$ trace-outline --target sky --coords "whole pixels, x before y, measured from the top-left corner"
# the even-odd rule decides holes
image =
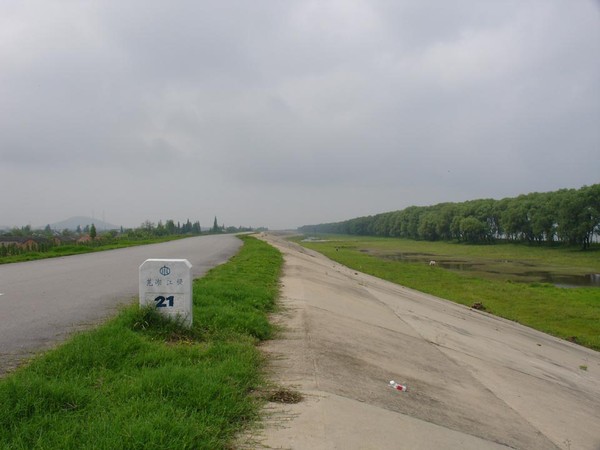
[[[409,207],[482,198],[502,198],[525,194],[600,183],[600,1],[596,0],[365,0],[158,1],[154,0],[1,0],[0,5],[0,226],[42,226],[74,216],[91,216],[130,228],[145,222],[199,220],[202,226],[212,226],[215,215],[226,226],[264,226],[275,230],[342,220]]]

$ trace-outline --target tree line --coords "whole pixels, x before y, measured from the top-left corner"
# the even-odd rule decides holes
[[[298,229],[305,233],[326,233],[394,237],[433,241],[441,240],[474,243],[493,243],[500,240],[514,242],[535,243],[553,245],[558,243],[580,246],[584,249],[588,249],[592,243],[600,237],[600,183],[578,189],[563,189],[553,192],[524,194],[517,197],[498,200],[490,199],[483,199],[454,203],[442,203],[431,206],[412,206],[402,210],[356,218],[340,222],[315,225],[306,225]]]
[[[216,216],[212,228],[203,231],[199,221],[192,222],[188,219],[184,223],[170,219],[164,222],[160,220],[156,223],[147,220],[138,227],[99,231],[94,224],[79,226],[74,230],[70,229],[55,230],[49,225],[42,229],[34,229],[29,225],[13,228],[0,233],[0,257],[19,255],[34,252],[47,252],[52,251],[58,247],[73,246],[99,247],[125,241],[146,241],[174,236],[191,236],[205,234],[230,233],[256,231],[250,227],[239,227],[219,225]]]
[[[14,228],[0,232],[0,236],[30,237],[39,239],[56,237],[71,238],[81,237],[87,235],[93,238],[97,237],[105,237],[126,236],[132,238],[143,238],[175,235],[198,234],[202,232],[199,220],[193,223],[188,219],[186,222],[182,223],[170,219],[165,222],[161,220],[156,223],[147,220],[138,227],[107,230],[99,232],[94,224],[88,224],[83,227],[79,225],[74,229],[67,228],[60,230],[53,229],[50,225],[46,225],[43,229],[34,229],[29,225]]]

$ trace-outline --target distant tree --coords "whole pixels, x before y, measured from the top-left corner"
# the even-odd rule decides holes
[[[474,217],[470,216],[463,218],[460,222],[460,230],[462,239],[467,242],[474,243],[480,243],[485,241],[486,237],[486,224]]]
[[[419,238],[431,241],[434,241],[438,240],[437,228],[437,224],[439,221],[437,214],[431,212],[427,212],[422,215],[419,222],[418,231]]]
[[[215,233],[219,233],[221,230],[218,224],[217,218],[215,215],[213,226],[211,230],[211,232]]]
[[[572,245],[579,245],[584,249],[589,249],[594,232],[600,228],[600,201],[597,199],[600,194],[600,188],[596,185],[589,187],[585,186],[577,191],[572,189],[559,191],[561,199],[559,203],[557,233],[562,240]]]
[[[20,228],[14,227],[9,234],[13,236],[30,236],[31,234],[31,227],[32,226],[28,225]]]
[[[76,229],[76,233],[79,234],[83,233],[82,232],[82,230],[81,225],[78,225]]]
[[[162,220],[159,220],[159,221],[156,228],[155,233],[158,236],[162,236],[166,234],[166,229],[162,222]]]
[[[165,228],[168,235],[175,235],[177,230],[173,220],[170,219],[166,221]]]
[[[89,234],[91,239],[95,239],[97,235],[97,233],[95,225],[92,223],[90,227],[90,229]]]
[[[117,230],[107,230],[109,231],[105,231],[102,235],[102,237],[106,240],[114,239],[117,236],[118,232]]]

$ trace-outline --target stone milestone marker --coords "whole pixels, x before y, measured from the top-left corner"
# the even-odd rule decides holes
[[[185,259],[148,259],[139,267],[139,301],[141,307],[152,305],[162,314],[177,320],[182,320],[184,325],[190,327],[192,323],[192,293],[191,264]]]

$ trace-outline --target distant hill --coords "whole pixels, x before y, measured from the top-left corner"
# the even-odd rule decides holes
[[[72,230],[76,230],[79,225],[83,229],[87,225],[91,226],[92,222],[98,231],[113,230],[118,229],[121,227],[103,221],[99,219],[81,216],[72,217],[63,221],[50,224],[50,227],[55,230],[62,230],[67,229]]]

